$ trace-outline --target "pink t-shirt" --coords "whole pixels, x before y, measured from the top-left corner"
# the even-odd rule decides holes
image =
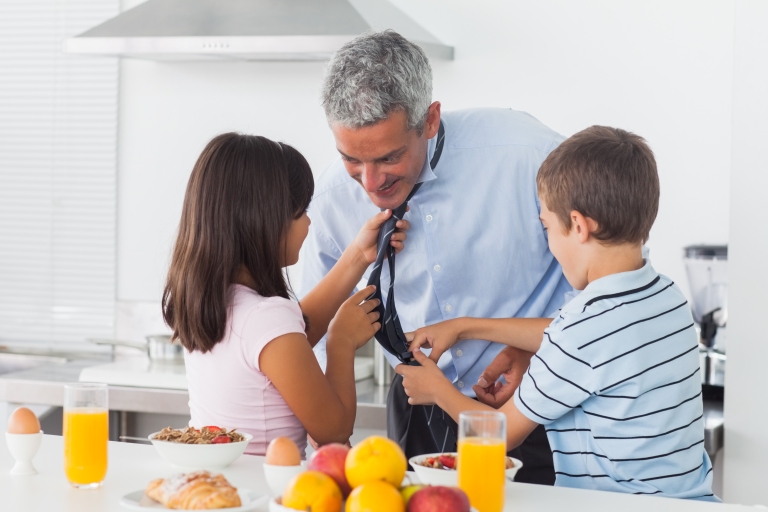
[[[185,359],[191,417],[190,425],[196,428],[213,425],[252,434],[253,438],[246,450],[249,454],[264,455],[269,442],[279,436],[289,437],[296,443],[303,457],[306,445],[306,431],[267,376],[259,368],[259,354],[269,342],[282,335],[290,333],[304,333],[305,326],[301,310],[297,303],[280,297],[264,298],[250,288],[236,284],[229,288],[230,312],[224,338],[207,353],[185,351]]]

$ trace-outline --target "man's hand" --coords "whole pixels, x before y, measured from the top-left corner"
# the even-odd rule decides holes
[[[432,361],[437,362],[442,354],[453,346],[458,340],[460,331],[458,319],[452,319],[421,328],[409,333],[405,333],[406,339],[409,343],[409,350],[413,350],[420,347],[431,348],[432,350],[429,357]]]
[[[366,222],[359,232],[352,244],[359,252],[365,262],[369,265],[376,260],[378,236],[380,228],[386,220],[390,218],[392,210],[387,209],[377,214]],[[391,235],[390,244],[398,254],[404,247],[404,243],[407,237],[405,232],[410,226],[409,220],[401,219],[396,224],[396,231]]]
[[[412,405],[430,405],[436,403],[436,397],[440,395],[441,391],[446,385],[452,389],[453,387],[438,366],[418,349],[414,349],[412,354],[416,360],[422,366],[413,366],[400,364],[395,367],[395,372],[403,376],[403,385],[406,395],[409,395],[408,403]]]
[[[480,402],[498,409],[510,399],[519,385],[527,369],[534,354],[511,346],[506,346],[483,372],[478,380],[478,384],[472,387],[477,397]],[[502,375],[507,383],[496,382]]]

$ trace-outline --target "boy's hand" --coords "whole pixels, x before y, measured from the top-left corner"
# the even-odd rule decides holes
[[[442,354],[456,344],[459,338],[460,330],[457,320],[449,320],[441,322],[415,330],[417,331],[405,333],[406,339],[409,343],[409,350],[414,350],[421,347],[433,349],[428,357],[433,361],[437,362]]]
[[[447,380],[438,366],[418,349],[414,349],[412,354],[416,360],[422,366],[412,366],[401,364],[395,367],[395,372],[403,376],[403,386],[407,395],[409,396],[408,403],[412,405],[428,405],[436,403],[436,397],[441,394],[440,389],[447,384],[453,389],[451,383]]]
[[[376,260],[378,235],[381,225],[392,215],[392,210],[388,209],[377,214],[366,222],[359,232],[351,245],[357,249],[365,263],[369,265]],[[398,254],[404,247],[404,243],[407,237],[405,232],[410,226],[409,221],[402,219],[396,223],[396,231],[391,235],[390,244]]]
[[[498,409],[510,399],[519,385],[527,369],[534,354],[511,346],[506,346],[483,372],[478,380],[478,384],[472,387],[477,397],[480,402]],[[502,375],[507,383],[497,382]]]
[[[365,344],[380,329],[379,314],[373,309],[381,302],[377,299],[365,301],[366,298],[373,294],[376,289],[375,285],[370,285],[357,292],[343,303],[330,323],[328,329],[328,342],[333,343],[352,343],[355,350]]]

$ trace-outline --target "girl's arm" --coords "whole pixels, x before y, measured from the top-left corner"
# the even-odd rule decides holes
[[[418,405],[436,404],[458,422],[460,413],[473,410],[484,411],[497,411],[497,410],[472,399],[464,395],[456,389],[432,360],[424,355],[420,350],[416,350],[412,353],[421,366],[398,365],[394,370],[403,376],[403,384],[406,393],[409,397],[409,404]],[[514,400],[509,400],[498,411],[506,415],[507,438],[507,451],[515,448],[521,444],[537,425],[521,413],[514,404]]]
[[[385,210],[368,220],[352,243],[345,249],[340,258],[328,273],[300,302],[301,311],[309,318],[307,334],[307,339],[313,347],[326,333],[330,322],[343,302],[347,300],[369,265],[375,261],[379,228],[391,214],[391,210]],[[397,230],[391,237],[391,244],[398,252],[402,249],[409,223],[406,219],[396,223]]]
[[[462,339],[481,339],[500,343],[530,352],[536,352],[541,344],[543,333],[552,320],[548,318],[480,318],[462,317],[434,324],[406,334],[410,342],[410,350],[423,346],[432,349],[429,358],[436,362],[442,354]]]
[[[312,438],[320,444],[335,442],[346,443],[352,434],[356,411],[356,398],[354,372],[354,352],[372,337],[379,328],[378,315],[373,309],[378,303],[377,299],[359,304],[376,289],[372,286],[365,288],[343,302],[329,326],[327,345],[327,369],[324,375],[305,336],[297,333],[286,334],[275,339],[266,345],[260,354],[259,363],[261,369],[271,381]]]

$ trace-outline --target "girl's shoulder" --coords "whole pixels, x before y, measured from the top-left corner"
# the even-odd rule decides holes
[[[264,297],[253,290],[241,285],[233,285],[231,292],[231,327],[233,332],[241,337],[267,337],[276,332],[281,332],[274,337],[290,332],[304,332],[305,327],[302,312],[297,302],[279,296],[269,297]]]
[[[255,309],[286,308],[297,311],[301,311],[297,302],[278,296],[268,297],[264,297],[254,290],[243,285],[235,284],[230,286],[229,295],[229,301],[232,307],[251,310]]]

